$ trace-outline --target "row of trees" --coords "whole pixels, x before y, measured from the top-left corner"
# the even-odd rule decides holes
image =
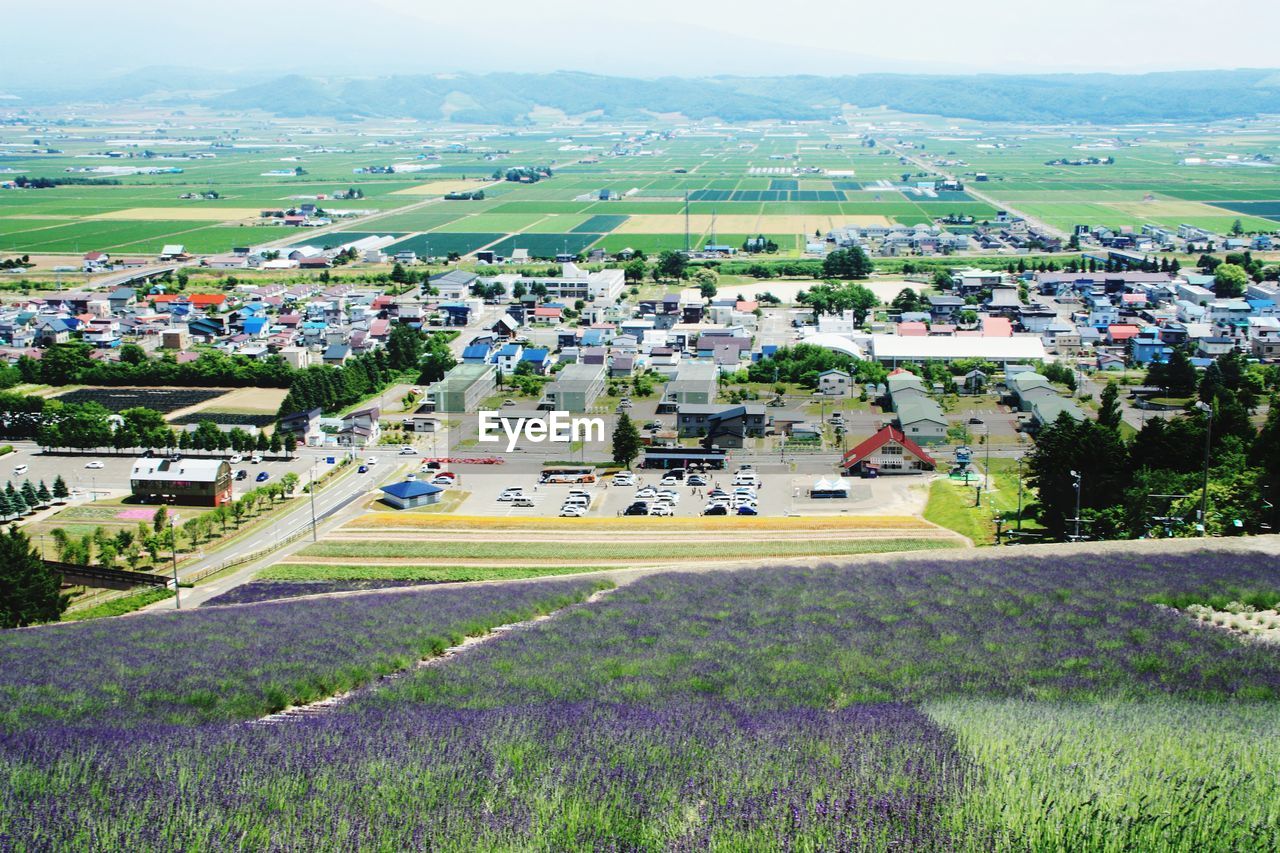
[[[855,324],[861,325],[867,317],[879,304],[879,300],[874,293],[863,285],[849,282],[844,283],[824,282],[797,294],[796,301],[813,309],[816,314],[838,314],[852,310]]]
[[[135,407],[114,415],[98,403],[62,404],[55,400],[44,400],[39,407],[0,421],[6,437],[33,438],[44,447],[84,449],[111,448],[122,451],[138,448],[158,449],[255,451],[293,454],[297,439],[291,434],[274,433],[270,436],[260,432],[255,435],[236,427],[225,433],[211,420],[200,421],[194,431],[175,430],[166,423],[162,414],[152,409]]]
[[[6,521],[15,518],[19,518],[29,512],[48,507],[56,501],[62,501],[69,497],[70,491],[64,479],[59,475],[55,480],[51,490],[42,479],[36,486],[29,479],[24,481],[21,487],[15,487],[11,481],[6,483],[6,487],[0,493],[0,520]]]
[[[90,358],[92,347],[79,340],[47,347],[38,361],[23,355],[15,365],[21,382],[56,385],[78,384],[112,386],[235,387],[288,387],[294,371],[279,355],[261,359],[212,351],[203,352],[195,361],[179,364],[171,353],[166,353],[156,358],[148,358],[146,352],[133,343],[121,346],[119,362],[95,361]]]
[[[1249,418],[1259,399],[1259,378],[1242,360],[1228,357],[1204,372],[1196,391],[1209,412],[1193,411],[1169,418],[1151,418],[1130,441],[1122,436],[1118,387],[1113,382],[1103,391],[1097,420],[1076,420],[1065,414],[1042,429],[1027,460],[1029,482],[1038,490],[1041,522],[1059,537],[1074,531],[1076,482],[1073,471],[1079,474],[1082,534],[1101,539],[1196,533],[1202,495],[1206,505],[1205,527],[1210,534],[1258,529],[1275,522],[1273,504],[1280,488],[1280,397],[1273,397],[1268,418],[1259,432]],[[1209,445],[1207,487],[1204,477],[1206,439]]]
[[[816,389],[819,375],[826,370],[835,369],[845,370],[857,382],[884,382],[888,375],[888,369],[877,362],[860,360],[848,355],[810,344],[799,343],[793,347],[781,347],[771,356],[752,363],[745,369],[747,381],[755,383],[793,383]]]

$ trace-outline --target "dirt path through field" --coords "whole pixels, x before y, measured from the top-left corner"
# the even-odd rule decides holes
[[[523,621],[497,626],[483,634],[467,637],[460,643],[446,649],[440,654],[421,659],[410,667],[382,676],[375,680],[348,691],[303,705],[290,707],[247,723],[254,726],[275,725],[321,715],[349,702],[355,697],[386,686],[390,682],[400,680],[426,667],[441,665],[475,647],[512,632],[528,628],[556,617],[572,609],[583,607],[595,603],[616,589],[614,587],[597,591],[584,600]]]

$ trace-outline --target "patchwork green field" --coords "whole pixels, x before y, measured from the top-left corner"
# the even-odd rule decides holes
[[[255,224],[257,211],[293,207],[309,201],[329,210],[359,214],[327,229],[337,233],[446,234],[447,251],[469,252],[510,235],[533,235],[530,246],[504,242],[500,248],[544,246],[567,235],[592,235],[592,240],[574,238],[569,249],[683,248],[685,197],[692,217],[820,217],[827,228],[870,217],[909,226],[961,215],[990,220],[1005,205],[1064,231],[1078,224],[1125,227],[1194,225],[1225,233],[1239,220],[1244,231],[1272,231],[1280,219],[1280,169],[1265,159],[1278,156],[1276,135],[1172,125],[1118,132],[1084,128],[1071,130],[966,122],[959,131],[940,120],[884,113],[853,126],[812,123],[799,129],[780,126],[646,139],[637,155],[600,157],[616,140],[609,127],[575,129],[572,150],[552,130],[493,130],[483,151],[444,145],[450,131],[411,123],[375,150],[361,150],[364,126],[307,129],[304,142],[296,127],[267,122],[238,137],[213,116],[199,117],[180,148],[148,128],[146,120],[131,135],[163,155],[141,160],[104,157],[101,126],[69,124],[57,154],[6,156],[7,173],[83,182],[46,188],[0,190],[0,251],[57,255],[102,250],[148,255],[175,241],[200,254],[276,241],[328,243],[323,229],[299,234]],[[756,227],[774,237],[784,255],[796,255],[814,229]],[[553,176],[530,184],[500,180],[507,168],[549,165]],[[483,201],[443,201],[443,191],[483,187]],[[964,192],[928,188],[944,173],[965,182]],[[439,143],[431,156],[422,155],[422,142]],[[1091,156],[1113,162],[1078,166]],[[484,243],[458,235],[495,235]],[[725,227],[735,238],[753,229]],[[507,152],[495,163],[488,148]],[[694,243],[709,235],[698,227]],[[357,197],[335,199],[355,188]],[[894,121],[892,133],[877,125]]]

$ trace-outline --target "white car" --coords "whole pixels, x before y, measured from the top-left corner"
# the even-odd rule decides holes
[[[660,500],[667,500],[674,504],[679,502],[680,496],[677,492],[671,489],[660,489],[657,493],[657,498]]]
[[[88,469],[100,469],[104,468],[104,463],[98,460],[92,460],[84,466]]]
[[[657,489],[649,485],[638,490],[635,494],[635,499],[650,499],[656,497],[657,493]]]
[[[417,451],[411,447],[404,447],[399,450],[399,455],[405,456],[412,455],[417,455]]]
[[[666,486],[673,486],[679,484],[681,481],[675,477],[668,476],[661,479],[659,485]]]
[[[634,475],[632,473],[624,471],[615,475],[611,483],[616,486],[629,486],[634,485],[635,481]]]
[[[364,464],[368,466],[374,466],[377,462],[377,458],[373,456],[365,458]],[[258,460],[253,461],[260,461],[260,459],[256,459]]]
[[[670,516],[674,515],[674,509],[670,504],[664,503],[656,503],[650,507],[649,514],[653,516]]]
[[[522,489],[516,488],[507,488],[497,498],[498,501],[513,501],[524,496]]]
[[[586,515],[587,509],[581,505],[567,504],[561,508],[560,517],[582,517]]]
[[[578,506],[584,508],[590,508],[590,499],[578,497],[571,497],[564,502],[563,506]]]
[[[228,460],[230,464],[240,464],[243,460],[243,456],[240,454],[233,454]]]

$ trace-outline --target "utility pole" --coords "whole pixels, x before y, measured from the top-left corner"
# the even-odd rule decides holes
[[[313,462],[311,466],[311,477],[308,485],[308,489],[310,497],[312,524],[313,542],[317,542],[317,525],[315,503],[316,480],[315,475],[315,461],[313,457]]]
[[[1201,536],[1207,536],[1207,490],[1209,474],[1210,452],[1213,418],[1213,409],[1211,405],[1203,401],[1198,401],[1195,407],[1206,415],[1206,428],[1204,449],[1202,489],[1199,513],[1200,519]]]
[[[177,519],[177,515],[173,513],[168,514],[171,539],[172,568],[175,596],[175,609],[180,610],[180,590],[176,559],[176,531],[175,526]]]
[[[1080,515],[1081,509],[1081,485],[1082,477],[1077,471],[1073,470],[1070,473],[1074,480],[1074,487],[1076,495],[1076,508],[1074,522],[1074,527],[1075,531],[1073,541],[1080,542],[1080,529],[1081,519]]]
[[[685,228],[685,253],[687,254],[691,251],[690,242],[690,221],[689,198],[688,190],[686,189],[684,194],[685,196],[684,200]]]

